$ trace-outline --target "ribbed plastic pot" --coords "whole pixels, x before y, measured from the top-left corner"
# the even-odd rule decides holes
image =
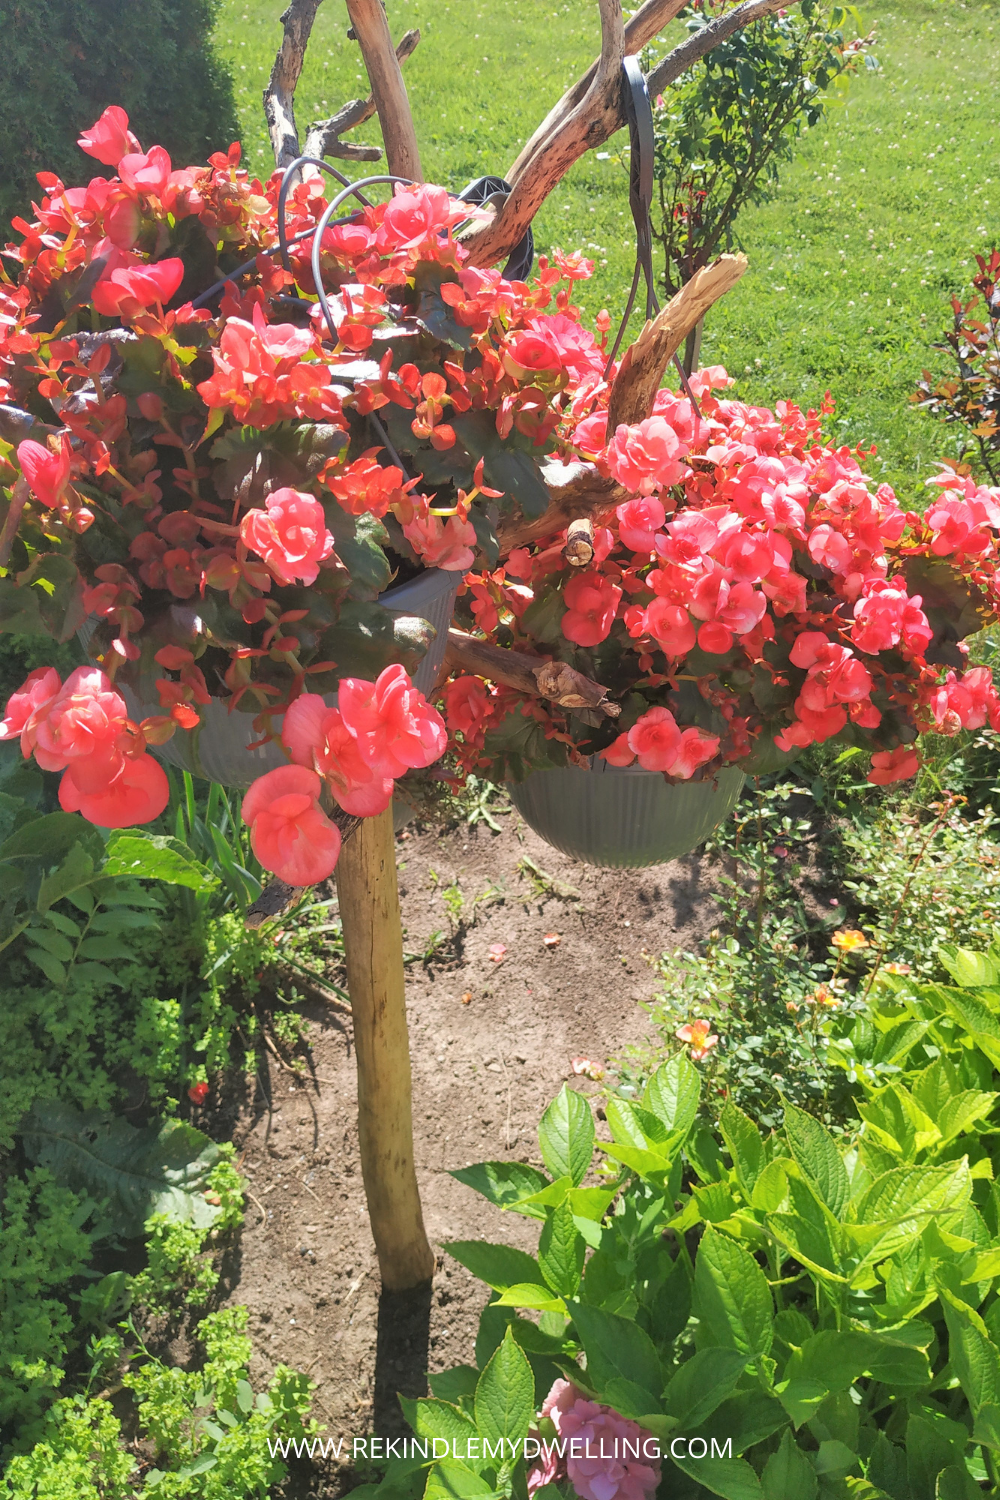
[[[713,780],[668,784],[660,773],[633,767],[614,767],[594,756],[589,770],[573,766],[535,772],[522,783],[508,785],[509,796],[526,823],[553,847],[584,862],[606,868],[640,868],[672,861],[694,850],[735,808],[745,777],[738,769],[722,769]]]
[[[273,742],[253,751],[249,747],[258,736],[252,728],[253,714],[229,711],[223,702],[215,700],[201,709],[201,723],[192,731],[177,730],[166,744],[154,750],[161,759],[192,774],[234,788],[247,788],[258,776],[287,763],[287,758]],[[462,576],[459,572],[430,568],[416,578],[383,594],[378,601],[394,614],[414,616],[427,620],[438,632],[413,678],[415,686],[426,693],[433,688],[444,658],[455,599]],[[127,688],[122,689],[130,715],[135,720],[162,712],[158,704],[143,703]],[[93,625],[90,621],[80,632],[85,647],[92,633]],[[337,696],[327,695],[327,702],[335,705]]]

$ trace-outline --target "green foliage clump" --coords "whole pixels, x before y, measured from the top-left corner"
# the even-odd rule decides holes
[[[243,1213],[242,1180],[232,1161],[235,1149],[227,1142],[219,1148],[222,1158],[206,1179],[206,1200],[218,1208],[218,1215],[210,1227],[183,1222],[166,1213],[154,1213],[146,1222],[146,1269],[131,1279],[133,1302],[151,1315],[165,1315],[177,1307],[199,1308],[204,1306],[218,1285],[219,1273],[212,1249],[223,1235],[241,1224]]]
[[[68,1352],[74,1339],[75,1320],[70,1304],[71,1284],[88,1269],[93,1239],[85,1227],[94,1214],[95,1202],[55,1183],[46,1170],[31,1170],[25,1178],[11,1177],[5,1186],[0,1211],[0,1433],[30,1430],[63,1381]]]
[[[47,1414],[43,1436],[29,1452],[14,1456],[0,1480],[0,1495],[5,1500],[131,1500],[136,1493],[130,1481],[137,1461],[120,1446],[121,1426],[108,1400],[79,1396],[58,1400]]]
[[[108,171],[74,145],[77,137],[111,104],[124,106],[144,150],[156,143],[166,147],[176,168],[202,162],[237,137],[231,76],[212,48],[211,36],[219,6],[215,0],[44,0],[6,9],[0,73],[0,152],[5,164],[0,207],[5,232],[12,214],[25,214],[38,193],[37,171],[55,173],[71,186]]]
[[[848,18],[859,19],[855,6],[826,6],[805,0],[799,7],[763,19],[735,33],[712,50],[657,97],[654,114],[658,211],[653,233],[664,254],[663,282],[671,294],[722,250],[732,248],[734,223],[744,204],[764,201],[777,185],[779,163],[790,158],[797,135],[821,121],[827,106],[824,94],[833,85],[844,85],[862,57],[876,67],[874,56],[863,51],[872,39],[847,44],[843,28]],[[692,14],[690,28],[696,31],[712,21],[712,5]]]
[[[539,1409],[556,1378],[569,1378],[579,1394],[640,1425],[663,1465],[662,1492],[682,1500],[887,1500],[958,1500],[995,1490],[1000,1442],[1000,1213],[993,1137],[978,1134],[1000,1094],[981,1085],[997,1081],[1000,953],[971,974],[981,987],[938,999],[937,1059],[920,1058],[893,1106],[883,1097],[854,1121],[851,1139],[837,1139],[814,1117],[788,1103],[781,1130],[764,1131],[729,1101],[709,1126],[701,1113],[701,1077],[687,1057],[677,1055],[650,1076],[639,1102],[607,1101],[608,1139],[598,1139],[589,1102],[564,1087],[539,1122],[539,1147],[545,1171],[520,1162],[485,1162],[452,1174],[497,1206],[538,1222],[537,1253],[475,1239],[445,1247],[492,1290],[470,1364],[432,1376],[433,1398],[402,1403],[418,1439],[459,1438],[446,1456],[392,1460],[380,1491],[387,1497],[525,1493],[528,1434],[557,1435]],[[555,1460],[546,1500],[573,1493],[573,1454]],[[903,1059],[900,1026],[918,1043],[910,1016],[879,1026]]]

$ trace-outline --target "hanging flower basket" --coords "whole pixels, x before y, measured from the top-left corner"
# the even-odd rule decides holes
[[[214,699],[201,710],[200,722],[190,730],[178,728],[168,742],[153,749],[160,759],[185,771],[231,788],[246,788],[259,776],[286,764],[288,759],[277,740],[250,749],[261,737],[253,728],[253,715],[231,710],[225,701]],[[426,695],[432,691],[444,660],[448,628],[461,575],[434,567],[380,596],[380,604],[393,615],[420,619],[435,627],[436,635],[422,661],[413,674],[413,686]],[[145,700],[125,686],[121,689],[131,717],[137,721],[161,711],[155,699]],[[88,621],[79,633],[85,649],[96,622]],[[337,705],[337,692],[324,696],[329,707]]]
[[[637,767],[614,767],[595,755],[588,768],[573,766],[539,771],[509,788],[512,802],[529,826],[553,847],[584,862],[602,867],[638,868],[670,862],[694,850],[733,811],[745,779],[741,770],[725,769],[702,781],[667,782],[662,774]]]

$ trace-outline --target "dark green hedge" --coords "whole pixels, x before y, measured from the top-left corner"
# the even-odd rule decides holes
[[[0,0],[0,243],[8,237],[11,215],[25,213],[38,197],[37,170],[55,171],[71,186],[112,171],[80,152],[75,139],[110,103],[123,106],[142,145],[163,144],[177,167],[205,161],[211,151],[226,148],[238,135],[231,76],[212,50],[211,37],[219,0]]]

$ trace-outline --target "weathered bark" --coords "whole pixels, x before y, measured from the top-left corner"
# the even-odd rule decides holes
[[[623,357],[613,384],[609,405],[608,434],[612,435],[619,424],[633,425],[648,417],[669,362],[711,306],[736,284],[748,267],[745,255],[725,255],[696,273],[653,320],[648,321]]]
[[[379,0],[347,0],[348,13],[363,55],[381,125],[389,173],[416,181],[422,180],[419,150],[414,126],[397,54],[393,46],[385,12]]]
[[[461,671],[512,687],[527,694],[543,697],[565,708],[593,711],[598,717],[617,718],[621,707],[609,700],[606,688],[564,663],[545,659],[533,653],[505,649],[452,628],[448,633],[446,668],[450,671]]]
[[[264,110],[277,167],[282,170],[301,154],[294,114],[294,96],[303,65],[306,48],[317,11],[323,0],[293,0],[280,18],[284,28],[284,36],[273,66],[268,85],[263,94]]]
[[[340,853],[336,878],[345,947],[358,1075],[358,1115],[360,1158],[372,1230],[384,1289],[400,1292],[431,1280],[436,1262],[424,1229],[414,1162],[411,1111],[411,1070],[405,1006],[405,987],[401,920],[396,872],[392,805],[381,814],[364,820]]]
[[[366,100],[358,99],[347,102],[334,116],[310,124],[303,150],[303,155],[362,161],[376,161],[382,159],[381,147],[341,141],[340,135],[366,122],[377,111],[374,96],[370,93]],[[411,30],[406,32],[395,49],[397,59],[400,64],[412,54],[420,40],[420,30]]]

